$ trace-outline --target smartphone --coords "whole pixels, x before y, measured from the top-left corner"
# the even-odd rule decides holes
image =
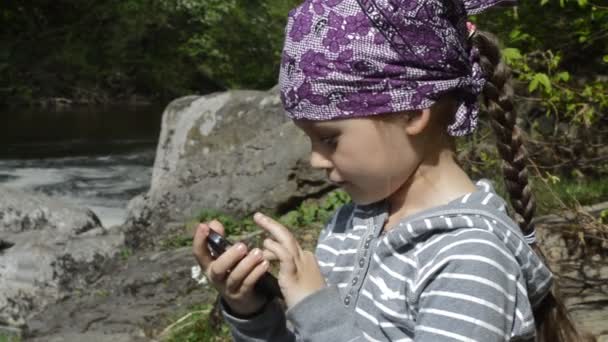
[[[266,296],[269,299],[276,297],[283,299],[283,296],[280,290],[277,278],[267,271],[258,281],[255,286],[255,290],[259,293]],[[207,241],[209,249],[212,253],[212,256],[216,258],[227,250],[232,244],[226,239],[218,233],[210,229]]]

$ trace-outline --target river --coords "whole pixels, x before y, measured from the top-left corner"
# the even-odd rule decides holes
[[[148,190],[153,166],[163,107],[159,106],[133,107],[120,106],[97,109],[76,109],[60,111],[30,110],[16,110],[0,112],[0,185],[40,193],[59,198],[75,205],[87,207],[97,214],[105,227],[121,224],[126,217],[126,205],[131,198]]]

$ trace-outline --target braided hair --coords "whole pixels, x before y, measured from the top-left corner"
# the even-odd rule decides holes
[[[541,250],[534,242],[534,228],[532,220],[536,206],[529,182],[526,167],[526,154],[521,133],[516,124],[517,113],[514,109],[513,100],[513,89],[511,80],[511,71],[507,64],[502,60],[498,40],[493,34],[481,31],[475,31],[471,37],[472,44],[479,50],[481,66],[488,79],[484,87],[482,103],[489,114],[492,128],[496,135],[496,142],[498,151],[503,161],[502,166],[507,192],[514,211],[515,220],[525,236],[529,238],[535,252],[547,263]],[[558,291],[557,285],[554,281],[552,290],[534,310],[537,332],[537,341],[544,342],[562,342],[593,341],[597,340],[592,336],[579,331],[569,315]]]

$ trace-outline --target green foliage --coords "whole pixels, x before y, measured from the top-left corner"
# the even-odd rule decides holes
[[[11,335],[5,335],[4,333],[0,333],[0,342],[20,342],[21,340],[21,338],[17,336]]]
[[[604,43],[608,35],[608,7],[600,5],[593,1],[581,0],[534,0],[536,1],[519,2],[519,6],[513,10],[485,13],[477,18],[480,28],[497,34],[506,47],[502,52],[505,60],[513,69],[517,79],[527,85],[528,92],[539,100],[540,107],[547,115],[557,117],[561,120],[589,127],[598,121],[608,108],[608,87],[603,79],[597,76],[606,76],[608,59],[608,45]],[[542,13],[542,25],[539,25],[539,13]]]
[[[608,209],[601,211],[599,217],[599,222],[602,224],[608,224]]]
[[[474,18],[479,29],[497,34],[504,47],[501,54],[513,70],[516,88],[515,102],[520,102],[523,96],[534,107],[526,108],[520,125],[525,131],[527,148],[532,158],[543,171],[542,177],[531,172],[534,193],[537,198],[538,214],[544,214],[580,203],[586,204],[605,199],[606,185],[593,179],[600,179],[606,175],[606,165],[591,160],[602,161],[599,146],[605,146],[606,112],[608,108],[608,86],[606,79],[608,72],[608,45],[602,43],[608,36],[608,7],[599,5],[598,1],[556,0],[535,0],[526,2],[519,2],[519,7],[509,10],[491,11]],[[488,145],[486,139],[493,136],[483,121],[482,128],[462,146],[465,152],[464,164],[474,178],[485,177],[493,179],[496,183],[498,192],[505,197],[503,178],[500,168],[500,158],[492,145]],[[589,180],[585,180],[583,175],[592,176]],[[542,25],[538,22],[542,12]]]
[[[561,181],[555,184],[554,183],[554,188],[558,195],[568,204],[572,205],[576,202],[582,205],[588,205],[608,200],[608,181],[600,179],[596,180],[582,179],[578,179],[574,178],[567,181]]]
[[[116,97],[126,98],[134,94],[166,99],[186,94],[230,88],[268,89],[276,84],[287,12],[303,0],[173,0],[151,1],[143,0],[75,1],[61,0],[50,2],[35,0],[26,2],[6,1],[0,5],[0,23],[4,29],[0,33],[0,102],[30,102],[42,97],[67,97],[91,103],[104,102]],[[585,124],[592,124],[607,107],[606,85],[595,78],[598,70],[606,70],[608,62],[608,45],[603,43],[608,35],[608,7],[589,0],[536,0],[519,2],[517,9],[493,11],[478,16],[478,27],[498,34],[507,47],[503,52],[506,60],[514,67],[518,79],[525,82],[531,92],[540,98],[547,113]],[[538,23],[542,12],[542,26]]]
[[[582,124],[589,127],[600,119],[599,114],[608,110],[608,87],[604,81],[591,81],[586,84],[580,85],[573,80],[569,71],[560,69],[562,58],[561,53],[555,54],[550,50],[522,55],[517,48],[507,48],[503,50],[506,60],[514,69],[518,79],[528,84],[528,92],[539,97],[541,107],[546,111],[546,115],[561,117],[575,124]]]
[[[127,247],[124,247],[120,252],[120,256],[123,261],[126,261],[133,253],[132,249]]]
[[[319,203],[318,201],[308,201],[303,203],[295,210],[288,212],[279,219],[284,225],[291,227],[305,227],[314,224],[323,224],[327,222],[339,207],[350,201],[349,195],[345,192],[341,190],[330,192],[325,200]]]
[[[0,34],[0,102],[27,102],[36,100],[40,97],[69,97],[82,102],[91,103],[107,102],[112,97],[125,98],[133,94],[139,94],[157,98],[168,98],[195,90],[218,89],[193,67],[195,61],[188,56],[178,52],[192,33],[202,28],[187,21],[191,14],[176,7],[177,0],[165,1],[125,0],[96,1],[90,0],[76,1],[58,0],[51,3],[37,0],[25,2],[3,2],[0,9],[3,30]]]
[[[98,289],[93,292],[95,295],[101,298],[105,298],[109,297],[110,293],[108,290],[102,289]]]
[[[215,219],[221,222],[224,227],[226,236],[230,236],[241,235],[245,233],[250,232],[257,230],[257,226],[251,217],[241,218],[236,218],[219,211],[215,210],[209,210],[205,209],[198,214],[196,218],[197,222],[208,222]]]
[[[174,233],[170,233],[168,237],[161,242],[161,247],[166,250],[169,249],[175,249],[192,245],[192,239],[193,233],[197,226],[201,222],[208,222],[212,220],[218,220],[224,227],[226,236],[231,237],[240,236],[258,229],[257,227],[251,218],[237,218],[217,210],[203,209],[195,217],[187,222],[185,222],[183,228]]]
[[[560,177],[550,174],[546,174],[543,181],[537,177],[532,179],[533,187],[538,207],[538,214],[548,214],[563,209],[563,204],[568,208],[574,208],[579,205],[589,205],[604,201],[608,201],[608,182],[604,179],[591,179],[572,177]]]
[[[192,35],[182,49],[190,56],[199,61],[198,68],[212,79],[221,80],[222,84],[230,88],[247,88],[266,89],[275,85],[278,74],[284,27],[286,23],[288,11],[301,1],[295,0],[203,0],[189,4],[189,10],[194,14],[193,19],[205,29]]]
[[[184,234],[176,234],[178,235],[171,236],[165,239],[160,243],[163,250],[170,250],[190,246],[192,245],[192,236],[188,234],[185,234],[189,230],[187,227],[195,227],[189,224],[184,230]]]
[[[154,98],[170,98],[195,92],[208,92],[224,88],[245,88],[266,89],[274,86],[278,72],[283,33],[288,11],[300,1],[294,0],[175,0],[151,1],[144,0],[76,1],[59,0],[49,3],[37,0],[25,2],[3,2],[0,8],[0,22],[5,29],[0,34],[0,102],[31,102],[40,97],[67,97],[88,103],[106,102],[116,97],[125,98],[133,94],[142,94]]]

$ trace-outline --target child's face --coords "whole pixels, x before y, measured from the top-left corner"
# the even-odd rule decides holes
[[[403,120],[383,120],[373,117],[338,120],[323,121],[296,120],[295,124],[307,134],[311,141],[311,153],[310,162],[313,168],[324,169],[330,181],[338,185],[347,192],[355,203],[362,204],[369,204],[387,198],[403,185],[421,162],[415,138],[408,132]]]

